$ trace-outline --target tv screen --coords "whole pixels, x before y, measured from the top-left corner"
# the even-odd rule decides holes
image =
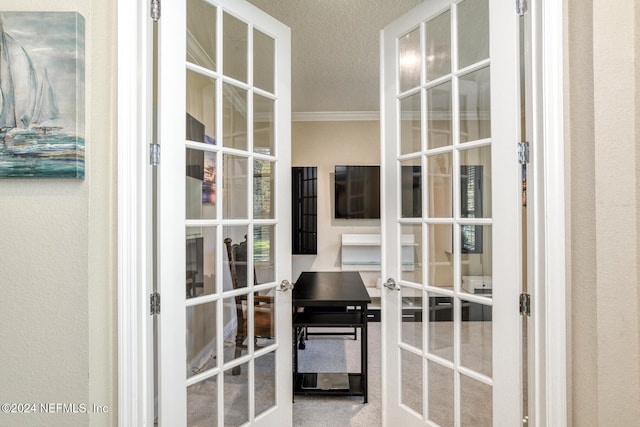
[[[335,218],[354,219],[375,219],[380,218],[380,166],[351,166],[335,165]]]

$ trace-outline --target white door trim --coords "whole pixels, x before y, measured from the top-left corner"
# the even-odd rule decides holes
[[[535,163],[534,223],[538,225],[535,231],[534,265],[533,314],[535,323],[536,357],[536,369],[533,379],[536,383],[536,407],[534,414],[535,426],[568,426],[567,365],[567,312],[565,201],[564,112],[564,75],[563,60],[565,15],[562,2],[546,2],[534,0],[531,9],[534,33],[532,39],[535,64],[533,68],[534,99],[533,118],[533,136],[538,148],[533,158]]]
[[[566,266],[564,125],[564,70],[563,66],[564,32],[564,19],[563,2],[544,2],[540,0],[533,0],[529,11],[530,53],[531,63],[527,70],[531,72],[529,98],[528,136],[531,140],[531,159],[527,189],[530,206],[528,214],[529,258],[529,292],[532,296],[532,316],[529,328],[529,346],[534,348],[529,353],[529,426],[569,426],[567,384],[567,340],[568,336]]]
[[[118,426],[153,426],[153,394],[152,355],[153,343],[150,317],[148,313],[148,297],[151,287],[150,263],[151,241],[148,200],[151,195],[147,156],[147,148],[151,140],[150,120],[151,84],[150,74],[152,49],[148,35],[151,28],[147,3],[143,1],[118,0],[118,81],[118,196],[118,354]]]

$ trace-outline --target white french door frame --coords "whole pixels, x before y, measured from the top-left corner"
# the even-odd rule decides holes
[[[151,321],[148,311],[148,298],[152,288],[150,270],[151,250],[151,182],[149,178],[148,147],[151,140],[152,110],[151,106],[152,22],[149,16],[149,0],[117,0],[118,122],[118,232],[118,354],[118,426],[153,426],[153,373]],[[563,2],[530,0],[532,52],[532,108],[533,138],[537,144],[532,153],[529,196],[536,208],[529,219],[532,224],[534,240],[532,269],[534,336],[537,350],[533,364],[534,411],[530,415],[529,426],[563,426],[568,424],[566,329],[565,217],[564,106],[563,100],[564,82],[563,56],[565,24]]]
[[[117,116],[118,206],[118,273],[118,333],[118,388],[118,426],[154,426],[153,322],[149,312],[149,297],[153,288],[152,259],[152,183],[149,162],[149,145],[152,141],[152,111],[153,23],[149,16],[149,0],[117,0],[117,53],[118,63],[117,78],[118,108]]]
[[[565,426],[569,424],[567,386],[568,377],[567,366],[567,309],[565,203],[564,108],[564,85],[565,79],[563,61],[565,18],[564,1],[530,0],[528,26],[530,32],[531,58],[529,137],[533,140],[527,192],[533,206],[528,213],[529,276],[530,292],[532,296],[532,326],[528,335],[534,349],[529,365],[530,399],[529,426]]]

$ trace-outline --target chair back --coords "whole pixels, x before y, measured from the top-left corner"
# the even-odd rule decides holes
[[[247,237],[245,234],[244,241],[233,245],[231,238],[225,238],[224,242],[226,246],[232,281],[233,289],[237,289],[247,287],[248,275]],[[253,280],[254,278],[254,285],[257,285],[257,280],[254,268]]]

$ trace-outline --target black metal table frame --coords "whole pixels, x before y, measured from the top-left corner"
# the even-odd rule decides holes
[[[293,315],[293,395],[338,395],[363,396],[364,403],[368,403],[367,352],[367,306],[371,300],[358,272],[303,272],[297,281],[292,295]],[[336,389],[328,390],[303,388],[304,375],[317,375],[317,373],[298,373],[298,337],[308,327],[339,328],[359,328],[361,332],[361,364],[359,373],[348,373],[349,389]],[[352,307],[354,308],[343,312],[306,312],[297,310],[304,307]]]

